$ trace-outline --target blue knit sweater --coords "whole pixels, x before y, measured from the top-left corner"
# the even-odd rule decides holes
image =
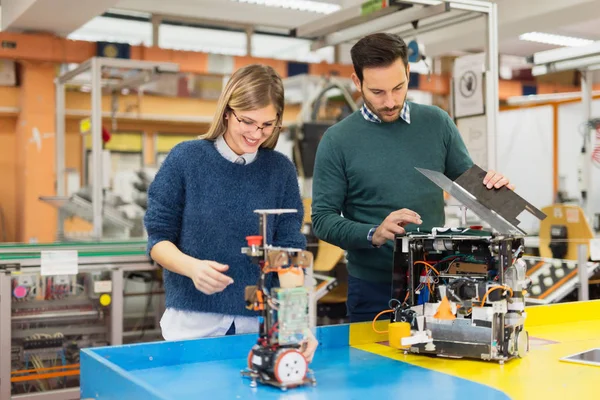
[[[196,289],[191,279],[164,269],[164,283],[166,295],[166,307],[188,311],[209,312],[233,315],[257,315],[245,308],[244,290],[247,285],[256,285],[260,271],[240,249],[246,245],[246,236],[259,234],[259,216],[252,211],[257,209],[278,208],[297,209],[299,213],[269,216],[267,239],[270,244],[305,249],[306,241],[301,232],[303,209],[295,167],[283,154],[272,150],[260,149],[254,162],[247,165],[239,165],[226,160],[215,148],[214,142],[206,140],[194,140],[181,143],[173,148],[165,160],[149,189],[148,196],[148,209],[144,219],[148,237],[148,251],[160,241],[171,241],[184,253],[195,258],[215,261],[229,266],[227,273],[235,281],[221,293],[206,295]]]

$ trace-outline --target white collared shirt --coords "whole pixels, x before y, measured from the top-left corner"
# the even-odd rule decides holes
[[[235,333],[240,334],[257,333],[259,329],[258,317],[238,316],[202,312],[184,311],[168,308],[163,315],[160,322],[163,338],[168,341],[173,341],[225,335],[233,323],[235,323]],[[247,165],[253,162],[256,158],[257,152],[238,155],[232,150],[226,142],[222,135],[215,142],[215,146],[219,153],[227,160],[238,164]]]
[[[250,153],[245,153],[240,156],[235,153],[230,147],[225,140],[223,135],[215,140],[215,145],[219,153],[225,158],[229,161],[238,164],[246,165],[252,163],[256,158],[258,152]]]

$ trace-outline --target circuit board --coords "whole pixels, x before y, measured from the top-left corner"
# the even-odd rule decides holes
[[[306,332],[309,328],[309,314],[308,316],[309,297],[307,289],[303,287],[287,288],[286,289],[278,288],[273,289],[273,297],[277,300],[278,341],[280,345],[298,344],[305,338]]]

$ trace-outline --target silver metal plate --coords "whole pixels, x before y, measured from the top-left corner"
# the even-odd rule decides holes
[[[421,168],[415,168],[439,187],[455,198],[493,228],[495,230],[502,234],[521,235],[526,235],[526,232],[518,227],[513,225],[497,213],[487,208],[477,201],[477,199],[462,187],[439,172]]]

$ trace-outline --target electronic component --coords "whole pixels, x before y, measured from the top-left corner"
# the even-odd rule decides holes
[[[475,167],[453,182],[435,171],[420,170],[427,177],[468,206],[490,225],[492,229],[472,228],[434,228],[430,231],[421,230],[396,236],[394,249],[393,298],[390,302],[393,323],[410,323],[410,334],[404,331],[402,338],[395,330],[393,347],[403,349],[407,352],[460,358],[464,357],[503,362],[518,357],[522,357],[528,352],[528,335],[524,328],[525,291],[530,283],[526,275],[527,265],[523,260],[524,238],[516,218],[522,207],[542,220],[546,216],[509,190],[481,192],[483,176],[479,168]]]
[[[308,367],[308,363],[301,351],[301,346],[306,339],[310,329],[309,316],[309,290],[305,287],[304,270],[312,265],[313,257],[312,253],[300,249],[288,248],[277,248],[262,242],[264,236],[248,236],[248,246],[241,251],[252,258],[253,262],[260,270],[258,285],[245,287],[245,299],[247,308],[260,312],[260,328],[258,341],[249,352],[247,369],[241,372],[242,376],[251,378],[251,386],[255,387],[258,382],[271,385],[286,390],[290,388],[308,384],[317,384],[313,373]],[[260,217],[260,232],[266,232],[267,215],[288,212],[296,212],[296,210],[258,210]],[[267,278],[277,273],[279,286],[267,288]]]

